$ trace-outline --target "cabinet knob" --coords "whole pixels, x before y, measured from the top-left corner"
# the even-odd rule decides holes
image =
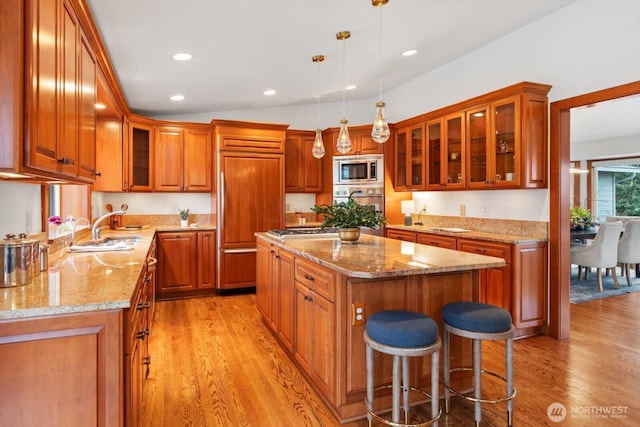
[[[149,356],[148,356],[144,357],[144,359],[143,364],[146,365],[150,365],[151,363],[151,357]]]
[[[304,275],[305,279],[313,281],[314,279],[314,277],[308,274],[306,274]]]
[[[98,177],[99,176],[101,176],[101,172],[95,172],[94,175]]]
[[[144,330],[142,331],[138,331],[136,334],[136,339],[144,340],[147,334],[146,334]]]
[[[57,159],[57,162],[61,164],[66,165],[72,164],[72,160],[66,157],[61,157],[63,158]]]

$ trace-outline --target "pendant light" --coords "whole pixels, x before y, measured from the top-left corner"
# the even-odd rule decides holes
[[[345,154],[350,151],[352,147],[347,126],[348,121],[345,117],[346,82],[345,77],[346,39],[350,37],[350,31],[340,31],[335,37],[343,42],[343,117],[340,121],[340,129],[336,145],[338,152]]]
[[[325,154],[325,149],[322,136],[322,133],[320,129],[320,93],[319,74],[319,70],[320,62],[324,61],[325,57],[322,55],[316,55],[311,58],[317,65],[317,125],[315,138],[312,150],[312,155],[316,158],[321,159]]]
[[[387,0],[372,0],[372,5],[379,8],[379,99],[376,103],[376,117],[373,124],[371,135],[373,140],[378,143],[384,143],[389,139],[390,133],[389,127],[384,115],[384,110],[385,104],[382,99],[382,6],[389,2]]]

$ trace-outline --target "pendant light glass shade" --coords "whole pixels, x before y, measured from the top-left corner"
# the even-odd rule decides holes
[[[325,154],[325,149],[323,141],[322,134],[321,130],[319,128],[315,131],[316,133],[312,151],[312,155],[316,158],[322,158]]]
[[[339,133],[337,140],[336,147],[339,152],[344,154],[351,151],[352,146],[347,126],[348,121],[347,119],[343,119],[340,121],[341,125]]]
[[[341,126],[336,144],[336,149],[343,154],[352,150],[352,146],[347,126],[348,121],[345,117],[346,89],[345,68],[346,56],[345,51],[346,47],[346,39],[350,37],[350,31],[344,31],[337,33],[336,37],[343,42],[343,117],[340,121]]]
[[[320,128],[320,101],[319,78],[319,66],[320,62],[324,61],[325,57],[322,55],[316,55],[311,58],[317,65],[317,106],[317,126],[316,133],[312,150],[312,155],[316,158],[320,158],[324,157],[325,153],[325,149],[321,131]]]
[[[372,0],[372,5],[379,8],[379,100],[376,104],[376,117],[373,124],[371,135],[373,140],[378,143],[384,143],[389,139],[390,133],[389,127],[384,114],[384,108],[386,104],[382,100],[382,6],[386,4],[389,0]]]
[[[389,127],[387,122],[384,116],[384,111],[385,103],[382,101],[378,101],[376,104],[377,109],[376,118],[374,122],[371,135],[373,140],[377,143],[384,143],[389,139],[390,133]]]

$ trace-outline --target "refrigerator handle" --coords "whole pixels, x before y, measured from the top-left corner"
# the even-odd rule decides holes
[[[224,172],[220,172],[220,212],[217,214],[221,214],[224,212],[225,198],[225,187]]]

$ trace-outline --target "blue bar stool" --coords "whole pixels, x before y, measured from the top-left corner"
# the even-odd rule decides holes
[[[432,425],[436,426],[441,413],[439,406],[439,352],[441,345],[441,341],[438,335],[438,325],[434,320],[423,314],[407,311],[382,311],[370,316],[367,321],[364,336],[366,347],[367,395],[365,402],[368,414],[369,426],[373,425],[374,420],[393,426],[408,426],[419,427]],[[423,356],[431,354],[431,395],[423,390],[411,386],[409,379],[409,357],[416,357]],[[393,363],[392,384],[380,386],[374,389],[374,369],[373,362],[374,350],[393,356]],[[410,404],[409,397],[410,391],[418,392],[431,398],[431,413],[432,419],[422,423],[410,424]],[[377,414],[373,408],[374,392],[386,388],[392,388],[392,421]],[[400,391],[401,387],[404,416],[404,423],[400,423]],[[400,378],[400,365],[402,365],[402,382]]]
[[[513,426],[513,402],[516,392],[513,382],[513,339],[515,332],[510,313],[506,310],[492,305],[475,302],[456,302],[444,305],[442,315],[444,331],[443,335],[444,347],[444,387],[445,413],[449,413],[450,407],[450,393],[453,393],[465,399],[474,402],[475,425],[479,427],[481,420],[481,403],[492,403],[507,402],[507,421],[509,426]],[[482,340],[505,340],[506,378],[493,372],[482,370],[482,357],[481,344]],[[450,368],[450,334],[472,339],[473,353],[473,367]],[[505,397],[496,399],[482,399],[482,374],[490,375],[503,381],[506,385]],[[451,372],[473,370],[473,396],[468,396],[451,388],[450,377]]]

